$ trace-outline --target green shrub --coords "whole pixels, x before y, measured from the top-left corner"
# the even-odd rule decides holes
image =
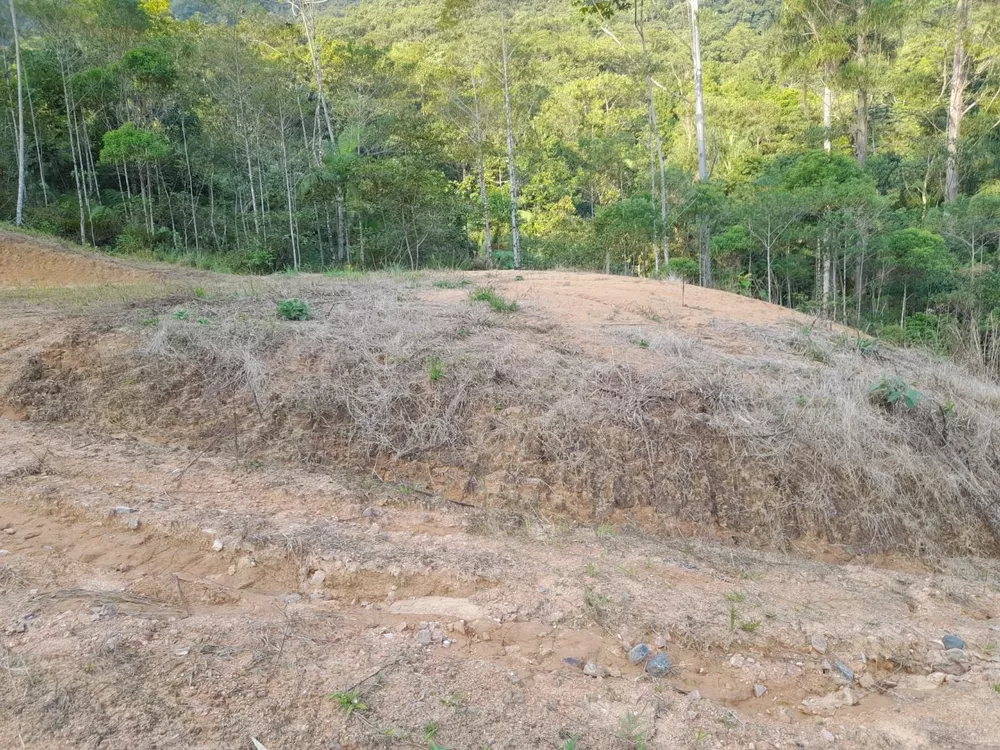
[[[478,287],[470,293],[470,300],[476,302],[486,302],[495,312],[507,313],[516,312],[519,308],[517,302],[507,300],[496,292],[496,290],[489,286],[485,287]]]
[[[467,279],[461,278],[463,279],[442,279],[434,282],[433,286],[438,288],[449,289],[453,289],[468,286],[471,282]]]
[[[437,382],[443,378],[445,374],[445,364],[441,358],[437,357],[432,357],[428,363],[428,371],[429,377],[432,382]]]
[[[257,247],[248,251],[242,259],[240,263],[240,270],[251,274],[262,275],[272,273],[276,268],[278,259],[277,254],[271,249],[264,247]]]
[[[700,267],[698,261],[690,258],[675,257],[670,259],[667,265],[668,273],[672,276],[690,282],[696,282],[700,276]]]
[[[300,321],[307,320],[309,316],[309,310],[307,304],[303,301],[296,298],[282,300],[278,304],[278,312],[280,317],[289,321]]]
[[[888,408],[901,404],[908,409],[914,409],[926,397],[923,393],[913,388],[900,376],[884,376],[881,380],[869,388],[869,393],[876,402]]]

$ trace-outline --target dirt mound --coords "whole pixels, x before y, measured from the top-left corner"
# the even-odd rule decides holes
[[[995,553],[1000,519],[992,493],[1000,478],[990,436],[999,424],[1000,388],[917,352],[880,349],[851,332],[812,328],[805,317],[737,296],[661,282],[565,273],[519,276],[510,273],[445,276],[400,274],[345,280],[304,277],[268,280],[247,291],[140,306],[117,318],[115,331],[88,325],[26,362],[6,395],[10,413],[37,420],[74,421],[217,450],[232,445],[241,459],[351,465],[459,503],[531,517],[542,514],[593,524],[631,524],[659,534],[681,533],[778,548],[808,536],[870,552],[900,550],[918,554]],[[871,396],[871,387],[897,375],[926,392],[921,407],[907,411]],[[286,297],[302,297],[313,311],[306,322],[280,321],[275,302]],[[497,313],[468,293],[487,286],[518,309]]]
[[[152,273],[135,269],[105,257],[68,249],[53,242],[18,235],[0,231],[0,287],[67,287],[128,282],[149,281],[155,277]]]

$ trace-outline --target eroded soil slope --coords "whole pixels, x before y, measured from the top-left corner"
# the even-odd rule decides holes
[[[781,538],[784,552],[753,551],[724,524],[741,518],[737,492],[715,498],[734,507],[685,515],[667,505],[609,503],[603,511],[568,481],[555,493],[548,481],[587,472],[587,457],[653,423],[628,421],[662,397],[651,383],[720,371],[725,387],[677,388],[671,449],[715,444],[727,424],[743,424],[761,461],[780,461],[771,436],[743,406],[739,380],[803,373],[781,425],[802,435],[798,399],[849,437],[855,407],[876,436],[898,435],[897,453],[928,448],[912,437],[928,425],[872,417],[852,400],[879,367],[931,368],[903,353],[872,363],[833,337],[801,336],[809,321],[757,302],[677,285],[570,274],[473,275],[362,280],[204,281],[205,290],[80,306],[0,293],[0,593],[0,748],[453,748],[996,748],[1000,709],[999,568],[987,559],[877,553],[838,542],[835,522],[759,535],[759,547]],[[559,451],[508,454],[503,469],[468,462],[461,408],[486,360],[491,413],[476,417],[500,437],[482,446],[506,451],[519,423],[537,432],[579,404],[599,410]],[[393,401],[386,415],[409,415],[398,440],[454,439],[409,455],[366,434],[378,383],[398,383],[420,398]],[[995,391],[950,369],[925,369],[928,391],[959,391],[959,405],[990,402]],[[522,304],[514,317],[490,313],[468,302],[468,288],[482,283]],[[627,658],[637,642],[668,655],[673,671],[655,679]],[[305,325],[276,322],[273,301],[291,295],[308,300],[315,316]],[[334,383],[353,383],[344,406],[311,423],[295,416],[320,406]],[[543,408],[566,383],[577,389],[559,414]],[[616,390],[616,402],[588,401],[588,385]],[[525,371],[532,361],[539,370],[511,385],[495,375]],[[374,369],[345,370],[361,347]],[[857,518],[895,518],[889,505]],[[962,637],[964,648],[944,648],[949,632]],[[440,358],[441,378],[429,375],[429,358]],[[354,432],[328,432],[333,424],[355,424]],[[601,380],[609,362],[623,378]],[[542,471],[563,455],[562,473]],[[928,441],[942,442],[931,416]],[[976,425],[948,424],[959,435]]]

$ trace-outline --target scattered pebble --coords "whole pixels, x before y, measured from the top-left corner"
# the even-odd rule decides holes
[[[956,635],[948,633],[943,637],[942,642],[946,650],[953,649],[965,649],[967,644],[963,639]]]
[[[215,539],[212,546],[212,551],[219,552],[223,550],[224,544],[221,539]]]
[[[832,671],[833,667],[827,659],[824,659],[821,666],[824,673],[828,673]]]
[[[124,515],[133,513],[136,510],[128,506],[122,506],[124,505],[114,507],[113,514],[118,515]]]
[[[639,643],[632,648],[628,653],[628,657],[631,664],[636,665],[646,660],[651,655],[652,651],[648,644],[644,643]]]
[[[835,742],[835,737],[830,731],[826,729],[822,729],[820,733],[821,736],[826,742],[831,743]]]
[[[128,528],[131,530],[138,530],[140,526],[140,520],[137,518],[131,518],[128,523]]]
[[[850,682],[854,682],[855,676],[853,670],[848,667],[845,663],[840,660],[835,660],[834,664],[838,672],[846,679]]]
[[[804,672],[803,668],[798,665],[793,663],[789,663],[786,667],[786,672],[788,676],[793,677],[797,677],[801,676]]]
[[[666,647],[667,643],[667,639],[662,636],[657,636],[654,640],[654,646],[657,648],[662,649]]]
[[[827,639],[821,635],[813,635],[810,642],[813,649],[820,654],[825,654],[828,647]]]
[[[595,678],[604,676],[604,669],[599,665],[593,662],[588,661],[584,666],[583,669],[584,674]]]
[[[663,652],[659,652],[648,661],[646,665],[646,672],[653,677],[661,677],[671,672],[671,667],[667,655]]]
[[[573,657],[567,657],[563,659],[564,663],[570,666],[577,668],[580,668],[584,665],[580,659]]]
[[[730,660],[730,664],[735,668],[741,668],[745,665],[746,661],[744,657],[739,654],[735,654]]]
[[[10,535],[16,534],[14,528],[10,527],[7,527],[2,529],[3,533]]]
[[[316,569],[310,578],[310,583],[314,586],[320,586],[324,583],[326,576],[325,570],[320,569]]]
[[[426,646],[431,644],[432,640],[431,633],[430,629],[425,627],[420,629],[417,634],[417,641],[419,645]]]
[[[756,698],[760,698],[764,696],[767,691],[767,687],[763,684],[756,684],[754,687],[754,694]]]

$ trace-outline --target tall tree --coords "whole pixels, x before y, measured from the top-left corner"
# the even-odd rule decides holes
[[[15,223],[18,227],[24,224],[23,214],[26,191],[25,176],[25,134],[24,117],[23,70],[21,56],[20,37],[14,0],[9,0],[9,6],[14,42],[17,85],[17,165],[18,173]]]

